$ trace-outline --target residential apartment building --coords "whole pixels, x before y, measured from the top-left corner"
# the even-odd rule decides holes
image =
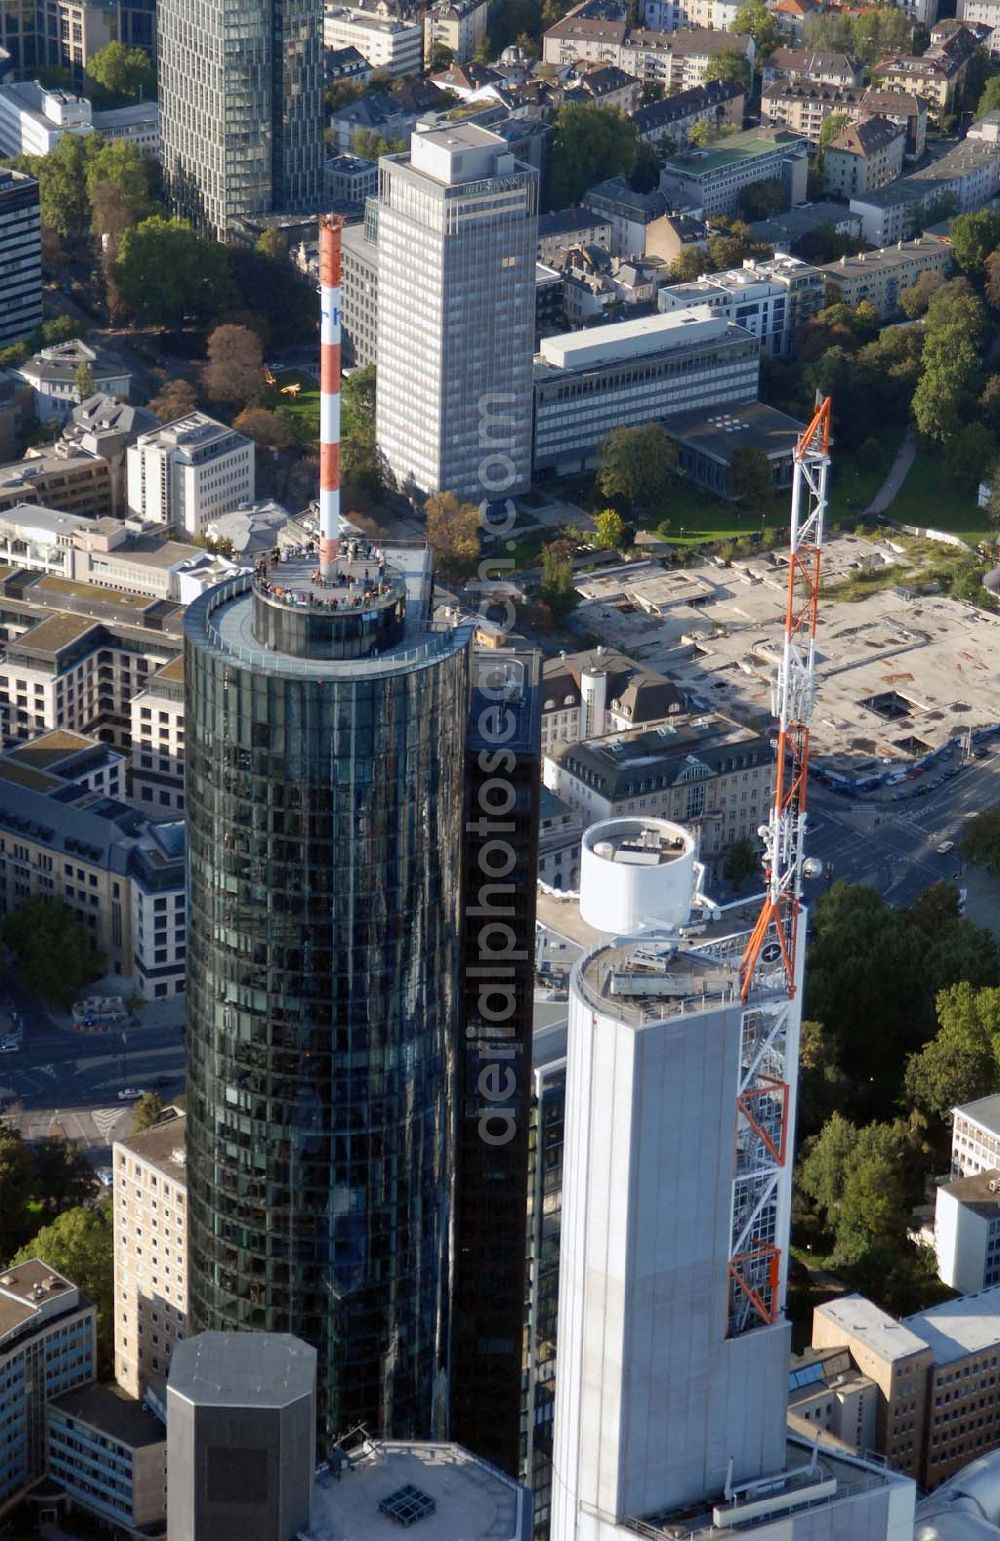
[[[921,1480],[928,1418],[928,1380],[934,1357],[924,1337],[859,1295],[846,1295],[815,1308],[813,1315],[812,1342],[813,1350],[848,1349],[854,1365],[878,1387],[875,1448],[893,1468]]]
[[[902,126],[888,119],[873,117],[845,127],[826,147],[823,160],[824,189],[831,195],[846,198],[876,190],[894,181],[902,172],[906,134]]]
[[[956,18],[961,21],[983,25],[991,29],[985,46],[994,59],[1000,52],[1000,0],[957,0]]]
[[[860,217],[865,240],[872,246],[885,247],[914,235],[928,217],[932,218],[944,195],[953,194],[960,214],[984,207],[1000,188],[1000,144],[968,139],[959,142],[937,160],[877,191],[855,195],[850,200],[849,209]]]
[[[672,226],[670,201],[658,188],[645,193],[635,192],[621,174],[593,186],[584,195],[585,206],[599,219],[607,219],[611,229],[610,252],[621,259],[659,256],[668,262],[676,253],[676,238]]]
[[[96,1370],[96,1308],[74,1285],[36,1258],[0,1272],[0,1515],[15,1505],[46,1473],[46,1407],[51,1398],[94,1381]]]
[[[974,1294],[1000,1284],[1000,1168],[956,1179],[935,1189],[934,1243],[939,1276],[944,1283],[963,1294]]]
[[[720,715],[711,714],[597,739],[590,739],[560,748],[543,760],[543,781],[566,805],[580,813],[585,827],[605,819],[637,815],[682,822],[697,834],[702,860],[718,856],[738,839],[757,841],[759,825],[766,820],[773,791],[774,762],[770,742]]]
[[[856,115],[864,93],[862,87],[828,85],[821,82],[781,79],[766,87],[761,96],[761,117],[763,122],[778,123],[805,136],[813,147],[818,145],[823,123],[834,114]]]
[[[395,76],[419,74],[423,64],[423,28],[418,20],[407,21],[394,14],[385,0],[373,11],[354,6],[325,5],[323,20],[323,42],[326,49],[354,47],[373,68]]]
[[[114,1268],[115,1272],[114,1371],[116,1383],[131,1396],[142,1399],[150,1385],[165,1378],[175,1344],[186,1334],[188,1306],[187,1250],[186,1115],[170,1108],[150,1129],[114,1143],[112,1157],[114,1177]]]
[[[731,127],[742,127],[745,104],[745,89],[731,81],[712,81],[641,107],[631,115],[640,139],[657,147],[684,149],[688,144],[691,131],[696,123],[704,123],[714,130]]]
[[[612,243],[612,219],[584,205],[578,205],[538,216],[537,260],[548,265],[563,251],[573,247],[595,246],[610,251]]]
[[[873,77],[881,88],[916,94],[929,102],[932,113],[939,117],[952,111],[968,70],[972,50],[963,53],[942,48],[931,48],[921,55],[899,54],[883,60],[872,69]]]
[[[363,222],[347,226],[342,232],[342,355],[344,363],[350,367],[360,367],[377,362],[378,305],[378,268],[377,217],[368,218],[367,213],[376,214],[370,205]]]
[[[740,52],[752,67],[754,56],[754,43],[748,35],[734,32],[722,32],[701,28],[690,28],[667,34],[641,29],[630,31],[619,51],[619,57],[612,61],[643,82],[659,82],[667,95],[707,84],[706,73],[710,62],[722,53]]]
[[[90,1385],[66,1393],[49,1402],[47,1423],[49,1475],[72,1503],[133,1536],[161,1532],[166,1518],[167,1486],[167,1446],[165,1426],[148,1408],[112,1385]]]
[[[131,800],[140,808],[147,807],[161,816],[164,809],[180,814],[184,808],[184,657],[178,656],[147,677],[147,685],[133,696],[131,703]]]
[[[981,1174],[1000,1169],[1000,1095],[992,1095],[952,1109],[952,1132],[951,1175],[953,1179]]]
[[[906,139],[904,149],[904,160],[910,162],[917,161],[923,156],[926,143],[928,104],[924,99],[908,91],[888,90],[871,85],[864,93],[861,106],[862,116],[882,116],[906,128]]]
[[[604,438],[613,427],[645,424],[699,408],[755,399],[759,377],[759,344],[749,331],[713,316],[707,306],[542,339],[534,373],[534,468],[574,472],[594,463]]]
[[[64,422],[82,401],[78,377],[82,365],[89,369],[92,381],[92,390],[110,397],[127,399],[131,389],[131,372],[128,366],[96,350],[78,338],[46,347],[17,367],[17,374],[35,391],[35,415],[44,422],[54,418]]]
[[[660,183],[664,192],[678,204],[710,214],[715,213],[736,214],[739,209],[739,197],[743,189],[759,182],[777,180],[783,184],[789,207],[803,201],[806,191],[809,143],[805,138],[782,128],[773,127],[747,130],[707,149],[691,150],[682,155],[668,157],[661,170]]]
[[[864,68],[861,62],[846,54],[830,51],[779,47],[773,51],[764,64],[762,77],[765,88],[779,80],[823,84],[839,90],[862,86],[864,82]]]
[[[144,521],[192,538],[202,533],[212,517],[255,499],[255,447],[252,439],[196,410],[186,417],[140,436],[126,451],[128,509]]]
[[[34,81],[22,81],[0,85],[0,156],[44,155],[54,149],[64,134],[86,135],[93,131],[90,101],[55,87],[47,88]]]
[[[410,153],[381,160],[378,223],[377,442],[400,486],[423,496],[443,489],[473,500],[516,493],[527,487],[531,472],[530,392],[534,335],[538,176],[535,169],[515,160],[502,138],[470,123],[413,135]]]
[[[36,180],[24,173],[0,167],[0,349],[29,338],[42,321],[42,291],[39,187]]]
[[[550,754],[557,746],[627,730],[686,712],[685,694],[665,676],[649,670],[625,655],[600,647],[544,660],[542,675],[541,746],[543,755]]]
[[[316,211],[322,190],[323,128],[322,0],[271,0],[229,8],[205,5],[204,0],[159,0],[156,9],[160,123],[164,182],[175,211],[224,241],[237,221],[245,216]]]
[[[424,62],[428,62],[434,45],[448,49],[457,63],[463,64],[471,59],[487,30],[489,11],[489,0],[434,0],[424,14],[423,35]]]
[[[644,0],[641,10],[641,22],[643,27],[650,30],[673,31],[684,28],[694,28],[733,31],[739,8],[738,0]]]
[[[844,303],[854,308],[864,299],[876,306],[880,320],[889,320],[898,313],[900,294],[915,284],[924,273],[931,272],[947,276],[952,269],[953,260],[950,243],[938,236],[928,233],[880,250],[861,253],[854,257],[845,257],[819,269],[825,283],[826,303]]]
[[[741,268],[708,274],[695,281],[660,287],[657,296],[658,309],[665,313],[698,305],[708,305],[712,314],[742,327],[760,339],[762,353],[773,356],[788,355],[793,351],[798,326],[823,307],[826,299],[823,271],[792,256],[779,254],[769,259],[745,259]]]
[[[626,11],[623,5],[602,0],[584,0],[544,33],[542,63],[560,66],[581,62],[621,64],[620,52],[627,33]]]
[[[107,970],[131,981],[147,1001],[183,993],[186,949],[186,892],[183,823],[147,821],[123,802],[101,795],[72,778],[72,767],[53,768],[44,737],[0,756],[0,911],[10,914],[27,896],[60,897],[73,910],[105,958]],[[103,745],[95,745],[95,753],[108,755]]]

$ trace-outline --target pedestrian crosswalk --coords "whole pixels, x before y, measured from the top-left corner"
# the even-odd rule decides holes
[[[107,1139],[113,1126],[123,1115],[126,1110],[122,1106],[109,1108],[96,1108],[91,1110],[91,1118],[96,1128],[103,1137]]]

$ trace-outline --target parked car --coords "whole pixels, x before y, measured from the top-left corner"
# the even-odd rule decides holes
[[[122,1101],[137,1100],[145,1094],[144,1089],[133,1087],[126,1087],[119,1090],[117,1094],[118,1100]]]
[[[97,1169],[95,1174],[99,1183],[104,1187],[113,1187],[113,1170],[109,1167],[102,1167]]]
[[[954,841],[950,840],[943,840],[936,848],[937,854],[944,855],[950,853],[954,848]]]

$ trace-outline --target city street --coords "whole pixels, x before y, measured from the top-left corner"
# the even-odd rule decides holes
[[[31,1140],[54,1134],[78,1142],[97,1165],[104,1163],[111,1140],[129,1132],[132,1101],[118,1101],[118,1091],[125,1087],[154,1090],[166,1100],[184,1090],[184,1042],[177,1023],[156,1022],[128,1030],[123,1044],[121,1031],[102,1034],[76,1032],[53,1024],[41,1005],[8,986],[6,990],[24,1021],[23,1045],[19,1052],[0,1055],[0,1103],[4,1122]]]
[[[958,880],[963,870],[958,845],[964,819],[1000,801],[1000,757],[992,756],[963,766],[956,774],[924,795],[897,800],[851,800],[814,783],[809,792],[807,854],[832,865],[832,878],[871,884],[896,905],[906,906],[929,884],[943,879]],[[998,918],[987,903],[978,914],[978,900],[990,886],[990,881],[975,871],[970,882],[969,914],[981,924],[997,926]],[[823,878],[807,884],[807,897],[815,898],[826,886]],[[955,841],[955,849],[942,856],[936,846],[947,840]]]

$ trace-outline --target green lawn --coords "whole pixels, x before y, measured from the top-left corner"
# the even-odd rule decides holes
[[[281,371],[276,377],[278,385],[268,389],[266,404],[274,410],[279,410],[289,420],[296,438],[301,442],[317,444],[319,436],[319,415],[320,393],[318,384],[311,376],[294,370]],[[281,395],[281,387],[296,383],[301,385],[301,391],[297,397]]]
[[[922,445],[900,491],[887,513],[887,517],[899,522],[934,528],[958,535],[972,544],[995,536],[983,511],[977,507],[975,491],[958,487],[949,477],[941,458]]]
[[[832,470],[829,487],[828,519],[831,523],[853,526],[878,492],[890,468],[902,438],[902,433],[894,431],[882,445],[879,460],[870,466],[862,465],[854,454],[834,446]]]
[[[788,522],[787,505],[784,496],[772,500],[763,511],[744,509],[735,504],[721,501],[686,479],[678,477],[671,484],[661,503],[637,519],[638,526],[657,530],[665,539],[678,544],[701,544],[755,534],[768,525],[780,526]]]

